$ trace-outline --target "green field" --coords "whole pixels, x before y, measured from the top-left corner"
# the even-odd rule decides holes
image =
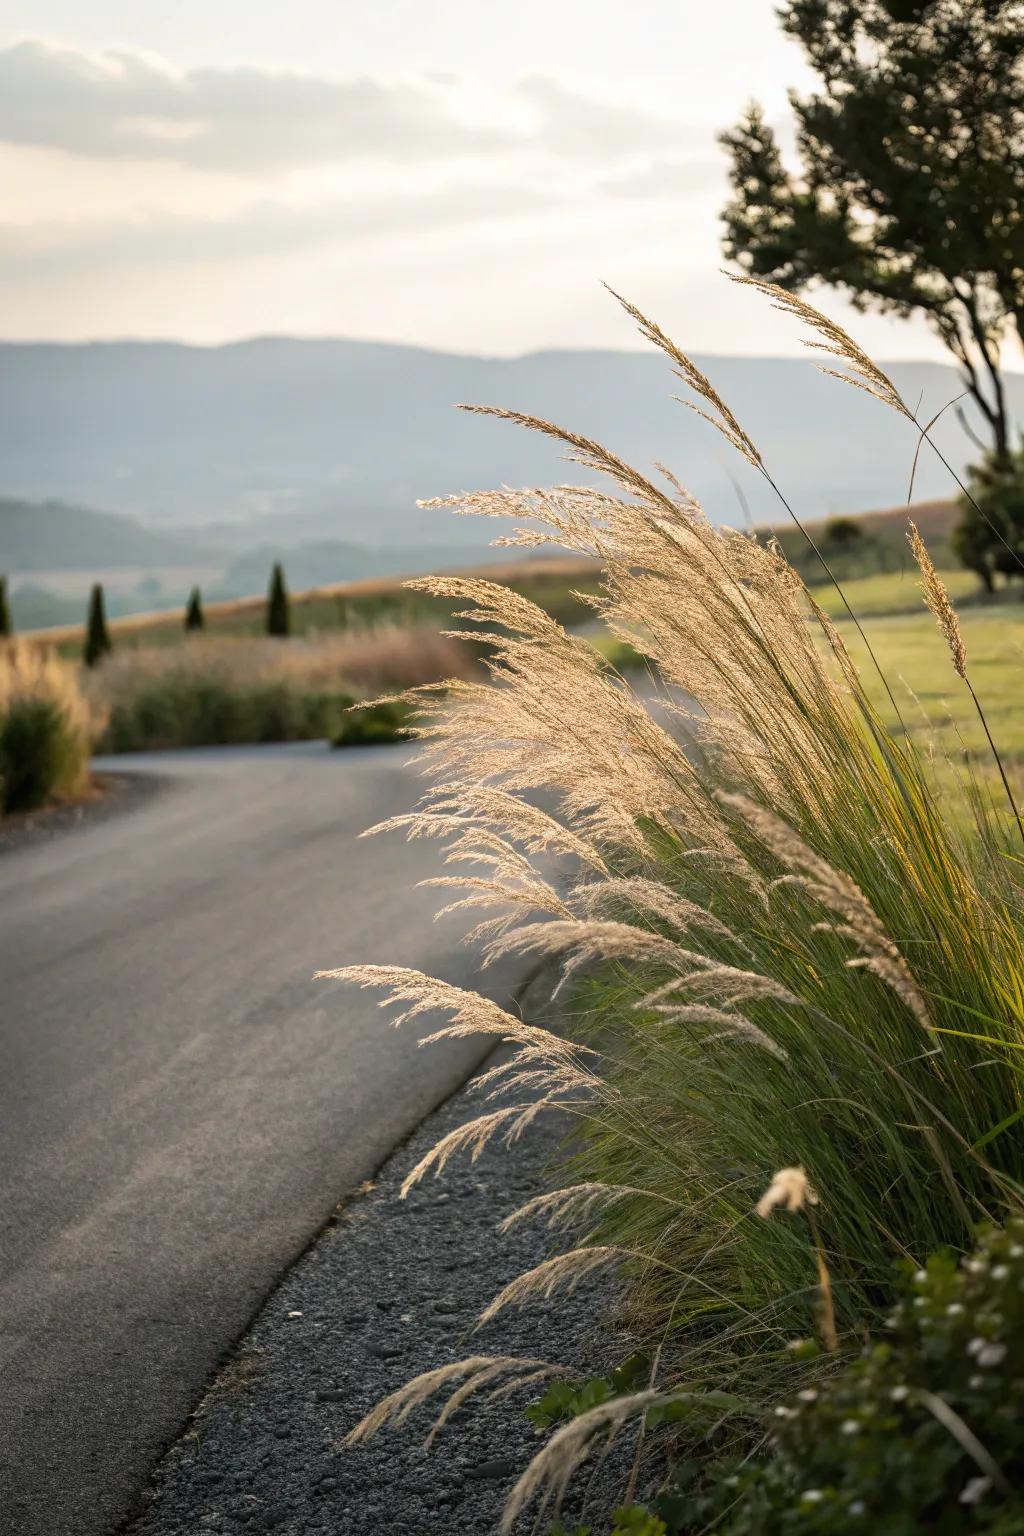
[[[860,619],[921,611],[922,603],[918,572],[912,565],[905,571],[887,572],[844,578],[841,585],[848,602]],[[982,590],[976,576],[965,570],[954,568],[940,572],[952,599],[959,609],[981,603]],[[815,584],[811,588],[815,598],[830,616],[841,619],[846,612],[841,599],[832,584]]]
[[[907,735],[922,745],[933,744],[939,758],[968,763],[987,779],[994,769],[981,724],[967,688],[953,670],[947,648],[930,613],[923,611],[867,619],[863,626],[895,696]],[[1024,603],[1004,603],[992,608],[969,607],[961,612],[961,625],[966,648],[968,671],[1005,764],[1018,785],[1024,785],[1024,711],[1020,708],[1024,671]],[[841,621],[841,631],[883,714],[896,729],[901,728],[880,684],[872,684],[874,671],[852,623]]]

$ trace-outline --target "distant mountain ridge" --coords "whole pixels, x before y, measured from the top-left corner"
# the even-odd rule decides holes
[[[178,537],[192,524],[246,525],[245,542],[289,543],[333,539],[379,546],[437,542],[479,545],[488,527],[415,508],[417,498],[494,485],[593,479],[560,459],[556,445],[535,435],[451,409],[459,400],[503,405],[548,417],[601,440],[643,468],[663,459],[720,520],[737,520],[736,478],[756,520],[773,520],[778,509],[767,489],[711,429],[671,400],[682,388],[657,352],[547,351],[511,358],[465,356],[384,343],[323,339],[261,338],[209,348],[162,342],[0,345],[0,494],[19,499],[60,499],[127,513]],[[777,481],[807,517],[889,505],[904,497],[915,444],[913,428],[865,395],[823,378],[803,359],[697,357],[763,452]],[[928,416],[961,390],[954,368],[926,362],[891,365],[898,388]],[[949,411],[936,429],[944,451],[960,469],[977,453]],[[922,498],[949,495],[951,483],[929,453],[923,453],[914,492]],[[1024,415],[1024,375],[1010,375],[1007,391],[1018,418]]]
[[[32,502],[0,496],[0,572],[28,572],[52,570],[58,563],[63,569],[124,568],[176,565],[195,557],[190,543],[144,526],[129,517],[56,501]]]

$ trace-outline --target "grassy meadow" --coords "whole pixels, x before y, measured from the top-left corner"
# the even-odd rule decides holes
[[[864,624],[872,646],[891,683],[903,722],[902,728],[881,687],[871,681],[871,670],[863,643],[847,621],[839,626],[886,723],[895,731],[904,730],[924,755],[933,749],[939,761],[966,762],[986,779],[992,779],[993,767],[985,733],[969,693],[951,668],[930,613],[896,613]],[[1008,603],[991,608],[973,607],[960,610],[960,623],[972,680],[983,705],[995,743],[1017,783],[1024,781],[1024,710],[1020,707],[1024,685],[1024,604]]]

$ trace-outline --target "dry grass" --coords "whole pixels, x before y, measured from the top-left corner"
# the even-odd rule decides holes
[[[52,800],[72,799],[83,791],[88,781],[87,766],[90,737],[102,723],[102,708],[91,708],[79,685],[76,669],[59,659],[52,651],[18,639],[0,641],[0,810],[25,810]]]
[[[511,952],[557,957],[579,1025],[571,1041],[532,1027],[490,1002],[415,973],[364,966],[340,973],[404,1006],[403,1018],[439,1010],[451,1019],[432,1039],[483,1032],[511,1043],[512,1058],[480,1081],[484,1113],[420,1165],[419,1177],[494,1137],[514,1140],[534,1115],[558,1107],[581,1127],[564,1199],[588,1216],[565,1253],[506,1287],[483,1316],[613,1262],[627,1279],[633,1323],[655,1355],[650,1387],[559,1430],[518,1485],[506,1524],[530,1501],[558,1494],[590,1443],[670,1398],[728,1442],[737,1415],[756,1418],[809,1367],[786,1346],[829,1316],[829,1347],[855,1348],[888,1307],[894,1261],[972,1244],[974,1222],[1021,1206],[1024,1180],[1020,1067],[1024,1050],[1024,933],[1012,811],[961,784],[957,807],[936,791],[926,757],[888,732],[840,634],[778,550],[712,524],[676,480],[654,481],[590,439],[530,416],[496,413],[563,442],[572,457],[614,481],[618,493],[575,488],[474,494],[459,509],[513,520],[506,543],[533,547],[545,540],[604,563],[599,611],[615,637],[640,641],[650,676],[641,694],[600,664],[593,650],[508,588],[462,576],[415,583],[453,601],[492,637],[491,680],[462,680],[447,696],[413,695],[428,787],[419,808],[392,825],[446,842],[450,884],[483,914],[475,935],[487,963]],[[661,330],[635,315],[734,446],[773,484],[761,450]],[[780,1169],[805,1168],[819,1199],[812,1218],[758,1220],[755,1204]],[[836,327],[786,299],[865,388],[906,414],[885,375]],[[965,688],[936,630],[933,665]],[[947,639],[956,619],[933,590]],[[978,818],[975,837],[962,835],[965,805]],[[416,1402],[448,1381],[417,1385]],[[745,1394],[723,1408],[722,1385]]]
[[[414,685],[434,684],[448,676],[464,674],[475,664],[470,652],[432,626],[393,624],[284,640],[262,637],[196,635],[180,646],[137,646],[118,649],[87,677],[86,686],[108,721],[99,745],[113,751],[331,737],[337,738],[345,720],[345,710],[356,700]]]
[[[315,690],[345,687],[356,694],[369,695],[396,687],[411,687],[469,673],[469,657],[463,646],[429,626],[407,626],[395,624],[283,641],[268,637],[195,636],[179,647],[137,647],[113,652],[96,672],[95,690],[99,698],[115,705],[143,686],[182,676],[210,676],[235,687],[281,683]]]

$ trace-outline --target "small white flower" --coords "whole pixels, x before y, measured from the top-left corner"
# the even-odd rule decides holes
[[[993,1267],[991,1271],[991,1278],[997,1281],[1001,1281],[1007,1277],[1009,1273],[1008,1265],[1000,1264]]]
[[[958,1316],[964,1313],[965,1309],[963,1305],[959,1303],[952,1303],[946,1307],[946,1314],[949,1316]]]
[[[899,1385],[891,1389],[890,1396],[892,1401],[897,1402],[905,1401],[909,1395],[909,1388],[905,1385]]]
[[[973,1258],[965,1261],[964,1267],[969,1273],[976,1274],[984,1272],[986,1266],[983,1260]]]
[[[860,1432],[861,1428],[859,1421],[852,1419],[848,1419],[843,1421],[840,1427],[843,1434],[849,1436],[855,1435]]]
[[[1012,1244],[1008,1251],[1010,1257],[1016,1259],[1024,1256],[1024,1247],[1019,1244]]]
[[[798,1392],[797,1396],[801,1401],[809,1403],[816,1401],[819,1395],[817,1389],[813,1388],[805,1388]]]
[[[824,1494],[822,1490],[818,1489],[809,1489],[804,1491],[801,1495],[802,1501],[809,1503],[818,1503],[824,1498]]]
[[[858,1499],[851,1502],[848,1508],[848,1514],[853,1517],[858,1517],[862,1515],[866,1512],[866,1506],[863,1500]]]
[[[973,1505],[979,1503],[988,1492],[991,1486],[991,1481],[988,1477],[978,1476],[969,1480],[959,1496],[959,1503],[966,1505]]]
[[[776,1417],[782,1419],[792,1419],[796,1414],[796,1410],[783,1406],[778,1406],[773,1410]]]
[[[985,1346],[986,1341],[983,1337],[976,1336],[969,1341],[966,1347],[966,1351],[969,1356],[977,1356]]]
[[[927,1272],[923,1269],[919,1269],[915,1275],[915,1281],[920,1284],[925,1283],[928,1277]]]
[[[1006,1355],[1006,1345],[996,1342],[986,1342],[977,1353],[977,1363],[984,1368],[995,1367],[1002,1363]]]

